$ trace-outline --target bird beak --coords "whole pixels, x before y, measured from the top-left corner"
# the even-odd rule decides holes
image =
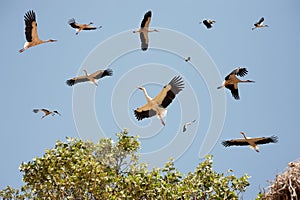
[[[137,86],[138,89],[142,90],[142,87],[141,86]]]
[[[57,42],[57,40],[50,39],[52,40],[49,41],[53,42]]]

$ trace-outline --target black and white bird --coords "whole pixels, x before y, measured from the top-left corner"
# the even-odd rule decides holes
[[[61,115],[57,110],[51,111],[50,111],[46,109],[33,109],[33,112],[36,113],[41,112],[39,111],[44,112],[44,116],[43,114],[42,119],[47,116],[51,114],[53,117],[56,113],[57,115]]]
[[[193,120],[193,121],[185,123],[183,127],[183,131],[184,133],[187,129],[187,127],[194,123],[196,120]]]
[[[249,145],[249,147],[253,149],[257,152],[259,152],[259,148],[258,145],[263,144],[273,143],[277,143],[278,141],[278,137],[273,135],[274,136],[268,137],[250,138],[246,137],[246,136],[245,132],[241,132],[242,136],[243,134],[244,139],[235,139],[224,141],[222,143],[225,147],[234,146],[245,146]]]
[[[97,86],[98,86],[98,80],[106,76],[112,76],[113,72],[112,69],[100,70],[97,71],[91,74],[88,74],[86,69],[83,69],[83,70],[85,74],[86,75],[82,76],[75,77],[66,81],[66,84],[70,86],[74,86],[73,85],[78,83],[85,82],[89,81]]]
[[[43,40],[39,39],[37,29],[36,15],[34,11],[33,10],[29,10],[31,11],[26,12],[24,16],[25,26],[25,33],[26,41],[23,48],[19,50],[20,53],[31,47],[41,44],[51,42],[56,42],[57,40],[50,39],[48,40]]]
[[[149,29],[149,25],[151,20],[152,13],[153,12],[149,11],[144,15],[143,21],[142,19],[141,25],[139,29],[135,31],[132,32],[135,33],[140,33],[141,47],[142,50],[145,51],[148,49],[149,40],[148,33],[149,32],[158,32],[158,30],[154,29]]]
[[[85,30],[94,30],[102,28],[102,26],[97,27],[93,26],[90,26],[94,23],[92,22],[91,22],[88,24],[80,24],[76,22],[74,18],[73,18],[69,20],[68,23],[71,27],[76,29],[76,33],[74,34],[78,35],[80,31]]]
[[[166,115],[167,109],[166,109],[173,100],[178,93],[184,88],[184,83],[181,77],[180,76],[176,76],[166,85],[165,85],[158,95],[154,98],[149,97],[145,88],[143,87],[138,86],[137,88],[143,91],[147,101],[147,103],[141,107],[140,107],[135,110],[134,109],[134,114],[137,120],[141,120],[145,118],[148,118],[153,116],[157,116],[161,121],[162,125],[166,126],[165,125],[163,118]]]
[[[191,57],[187,57],[186,59],[185,57],[185,62],[189,62],[191,59]]]
[[[264,23],[264,17],[262,17],[258,22],[254,24],[254,27],[252,27],[252,31],[253,30],[257,28],[270,27],[267,25],[262,24]]]
[[[206,27],[208,29],[212,28],[212,24],[216,22],[216,21],[208,19],[206,19],[201,22],[199,22],[199,24],[203,23]]]
[[[239,94],[238,87],[238,83],[243,82],[254,82],[256,81],[248,80],[241,80],[237,78],[237,76],[244,77],[248,72],[246,68],[243,68],[239,67],[235,69],[234,69],[230,74],[226,76],[224,81],[221,86],[217,87],[217,89],[222,89],[220,88],[225,87],[230,90],[232,95],[236,100],[240,99]]]

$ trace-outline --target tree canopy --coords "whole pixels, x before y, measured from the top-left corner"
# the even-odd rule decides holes
[[[107,138],[101,138],[97,144],[88,141],[84,141],[74,138],[67,138],[66,142],[57,141],[54,148],[45,151],[44,156],[35,158],[27,163],[23,162],[20,166],[20,170],[23,175],[24,185],[19,189],[14,189],[9,186],[0,192],[0,196],[4,199],[86,199],[90,200],[105,199],[110,199],[114,200],[123,199],[161,199],[165,200],[184,199],[238,199],[240,194],[245,191],[249,183],[248,181],[249,175],[244,175],[239,178],[233,175],[231,169],[224,173],[218,173],[213,170],[213,163],[212,156],[207,156],[205,160],[197,166],[194,172],[184,175],[178,171],[175,167],[173,158],[162,168],[155,168],[151,169],[144,163],[140,163],[138,153],[140,146],[137,136],[130,136],[126,130],[117,134],[117,141]]]

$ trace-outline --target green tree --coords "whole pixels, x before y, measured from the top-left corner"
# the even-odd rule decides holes
[[[0,192],[0,196],[4,199],[86,199],[90,200],[105,199],[119,200],[124,199],[160,199],[164,200],[183,199],[238,199],[240,193],[244,192],[247,186],[249,185],[248,180],[249,176],[245,175],[239,178],[235,177],[230,170],[227,174],[214,172],[211,165],[213,165],[212,156],[207,156],[205,160],[199,164],[194,172],[189,173],[185,176],[178,171],[175,167],[172,159],[162,168],[154,168],[150,170],[146,164],[138,162],[138,152],[140,145],[137,137],[129,136],[126,129],[122,132],[117,134],[117,139],[116,143],[107,138],[101,139],[97,145],[91,142],[86,142],[73,138],[67,138],[67,142],[57,141],[54,148],[46,151],[42,157],[38,157],[26,163],[21,163],[20,170],[23,174],[24,185],[19,189],[14,189],[8,186]]]

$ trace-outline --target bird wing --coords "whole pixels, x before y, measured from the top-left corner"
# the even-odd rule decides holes
[[[252,138],[258,140],[254,142],[256,143],[254,144],[262,144],[273,143],[277,143],[278,141],[278,137],[276,136],[272,136],[270,137],[266,137],[256,138]]]
[[[141,23],[141,28],[147,27],[148,29],[151,20],[152,12],[151,11],[147,11],[149,12],[145,13],[144,17]]]
[[[212,28],[211,22],[210,24],[208,20],[203,20],[203,24],[207,27],[206,28],[210,29],[208,28]]]
[[[149,104],[148,103],[142,106],[143,107],[137,108],[135,111],[134,109],[134,114],[136,118],[136,119],[141,120],[145,118],[148,118],[156,115],[156,111],[152,109],[151,108]]]
[[[243,77],[246,75],[247,75],[248,72],[246,68],[243,68],[239,67],[235,69],[234,69],[229,75],[233,74],[238,76]]]
[[[38,39],[37,26],[35,11],[31,10],[26,13],[25,13],[24,17],[25,25],[25,32],[26,40],[29,42],[31,42]]]
[[[45,113],[45,114],[50,113],[50,111],[46,109],[39,109]]]
[[[97,29],[97,27],[91,26],[87,26],[82,29],[84,30],[93,30]]]
[[[164,86],[164,87],[161,91],[153,100],[154,101],[155,101],[159,104],[164,108],[165,108],[172,102],[175,97],[175,95],[179,93],[184,87],[184,84],[182,78],[179,76],[175,76],[169,83],[169,84]]]
[[[79,27],[74,18],[73,18],[69,20],[68,23],[72,28],[79,28]]]
[[[183,131],[184,133],[187,129],[187,125],[185,123],[183,127]]]
[[[78,76],[80,77],[75,77],[66,81],[66,84],[70,86],[74,86],[73,85],[78,83],[83,82],[89,81],[89,79],[85,76]]]
[[[236,100],[240,99],[238,89],[238,88],[234,86],[236,85],[237,87],[237,84],[229,84],[224,86],[226,87],[226,88],[230,90],[232,95]]]
[[[95,79],[99,79],[105,76],[112,76],[113,71],[111,70],[113,69],[108,69],[104,70],[99,70],[90,75],[91,76],[95,78]]]
[[[149,42],[148,36],[148,32],[141,31],[143,32],[140,32],[141,47],[141,48],[144,52],[145,51],[148,49],[148,40]]]
[[[232,140],[222,141],[222,145],[226,146],[224,147],[235,146],[242,146],[249,145],[249,143],[244,139],[234,139]]]
[[[258,24],[260,24],[264,22],[264,17],[262,17],[258,22]]]

